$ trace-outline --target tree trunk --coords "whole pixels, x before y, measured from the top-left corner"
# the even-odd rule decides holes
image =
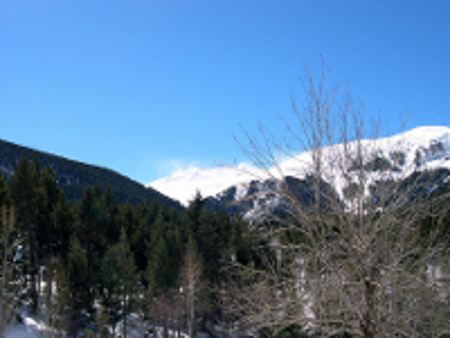
[[[374,313],[374,291],[375,289],[373,284],[370,280],[364,281],[365,292],[366,310],[363,317],[361,324],[361,330],[365,338],[371,338],[375,337],[375,330],[376,332]]]
[[[126,317],[127,311],[127,303],[126,294],[124,294],[123,303],[123,337],[126,338],[127,334],[127,321]]]

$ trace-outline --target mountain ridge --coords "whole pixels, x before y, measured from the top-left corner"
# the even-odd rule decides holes
[[[69,200],[78,200],[82,198],[85,188],[97,184],[103,190],[110,186],[115,196],[118,203],[124,203],[137,204],[145,200],[149,202],[156,200],[164,205],[180,209],[182,207],[178,201],[174,200],[154,189],[143,185],[113,170],[100,166],[88,164],[24,146],[0,139],[0,172],[7,178],[13,174],[15,167],[21,159],[25,158],[29,160],[36,158],[41,168],[49,166],[56,172],[58,186],[62,189]]]
[[[302,152],[280,163],[279,168],[270,168],[266,171],[244,163],[234,166],[203,169],[193,167],[152,182],[147,185],[165,193],[172,198],[179,201],[186,206],[198,190],[205,197],[220,198],[221,194],[227,194],[232,187],[236,187],[236,196],[247,196],[246,191],[253,181],[263,181],[272,176],[289,176],[299,179],[303,179],[307,176],[310,165],[310,153]],[[366,157],[370,160],[366,165],[368,170],[372,165],[371,176],[373,180],[382,178],[384,170],[374,170],[379,166],[388,166],[397,178],[409,176],[414,170],[441,168],[450,169],[450,128],[445,126],[422,126],[391,136],[373,140],[367,139],[361,141],[366,148],[372,147],[372,153]],[[342,143],[323,148],[329,157],[335,152],[342,152]],[[332,159],[330,159],[326,170],[329,176],[333,176]],[[338,181],[332,184],[341,195],[344,187]],[[354,147],[355,143],[349,142],[349,145]]]

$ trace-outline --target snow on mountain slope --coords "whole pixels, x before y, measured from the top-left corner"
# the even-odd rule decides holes
[[[439,126],[429,126],[425,127],[419,127],[403,133],[388,137],[371,140],[367,139],[360,142],[364,152],[363,156],[366,169],[366,177],[369,182],[367,186],[376,181],[386,179],[396,179],[408,177],[412,172],[440,168],[450,168],[450,128]],[[342,174],[344,170],[350,175],[352,170],[348,170],[352,163],[351,159],[357,157],[357,141],[347,144],[348,155],[343,159],[344,148],[342,144],[332,146],[322,149],[323,163],[323,178],[341,195],[348,181],[343,179]],[[291,176],[302,179],[311,172],[312,164],[312,157],[310,152],[305,152],[280,164],[280,170],[284,176]],[[355,170],[353,180],[357,183],[358,172]],[[338,167],[346,160],[345,169]]]
[[[263,171],[247,164],[242,163],[235,167],[221,167],[206,169],[201,169],[196,167],[192,167],[186,170],[177,172],[170,176],[159,179],[149,184],[153,188],[176,200],[180,201],[183,205],[187,206],[190,201],[194,198],[196,193],[200,192],[203,197],[213,196],[219,193],[228,187],[253,180],[260,179],[264,176]]]
[[[368,165],[372,162],[374,167],[367,169],[369,178],[372,182],[385,178],[404,178],[416,170],[443,168],[450,168],[450,128],[441,126],[428,126],[416,128],[400,134],[375,140],[363,140],[362,144],[365,151],[364,159]],[[246,164],[241,164],[235,167],[222,167],[207,169],[192,168],[152,182],[150,186],[186,205],[195,195],[198,190],[204,197],[215,196],[231,186],[237,187],[238,191],[236,197],[245,196],[250,182],[255,180],[262,181],[269,176],[262,170]],[[323,149],[325,180],[335,188],[340,195],[344,188],[344,181],[340,175],[341,171],[338,166],[339,157],[343,152],[343,145],[336,145]],[[272,168],[270,171],[273,176],[291,176],[302,179],[311,171],[311,156],[310,152],[304,152],[281,163],[278,168]],[[356,151],[356,143],[349,143],[348,147],[351,158]],[[389,170],[374,168],[378,165],[388,166]]]

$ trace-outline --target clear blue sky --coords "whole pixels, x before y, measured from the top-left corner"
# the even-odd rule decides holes
[[[179,167],[194,165],[203,167],[246,160],[233,138],[243,124],[250,132],[256,131],[259,121],[280,133],[284,130],[279,117],[291,114],[290,94],[302,94],[298,78],[303,74],[304,62],[318,70],[322,54],[332,72],[332,82],[347,83],[350,90],[365,101],[369,115],[380,113],[392,132],[398,131],[401,115],[410,114],[408,128],[424,125],[450,125],[450,1],[404,1],[198,0],[136,0],[130,1],[62,0],[0,0],[0,138],[73,159],[110,168],[143,183],[148,183]]]

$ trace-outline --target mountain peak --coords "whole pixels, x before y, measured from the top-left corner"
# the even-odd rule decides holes
[[[194,197],[198,191],[203,197],[214,196],[227,188],[234,185],[246,182],[263,177],[263,172],[259,169],[242,162],[237,166],[226,166],[204,169],[196,167],[191,167],[185,170],[178,171],[171,175],[157,180],[149,184],[149,186],[159,191],[163,191],[165,195],[177,200],[186,206]]]
[[[433,169],[437,167],[450,168],[450,128],[443,126],[421,126],[399,134],[374,140],[361,140],[365,145],[369,145],[372,152],[368,157],[368,162],[374,157],[381,156],[393,163],[390,165],[397,170],[396,176],[403,177],[418,169]],[[255,180],[261,181],[268,178],[268,173],[264,170],[257,168],[246,163],[241,163],[236,166],[227,166],[204,169],[193,167],[183,171],[179,171],[169,176],[157,180],[149,184],[149,186],[186,205],[194,198],[196,192],[200,192],[203,197],[215,196],[233,186],[239,186]],[[276,177],[280,175],[304,178],[309,172],[311,155],[308,151],[283,161],[278,168],[271,168],[270,172]],[[339,150],[342,145],[335,145],[324,149],[324,154],[330,154]],[[326,165],[331,177],[334,173],[333,162],[329,161]],[[396,163],[392,158],[394,153],[401,156],[400,163]],[[339,192],[340,186],[334,186]]]

